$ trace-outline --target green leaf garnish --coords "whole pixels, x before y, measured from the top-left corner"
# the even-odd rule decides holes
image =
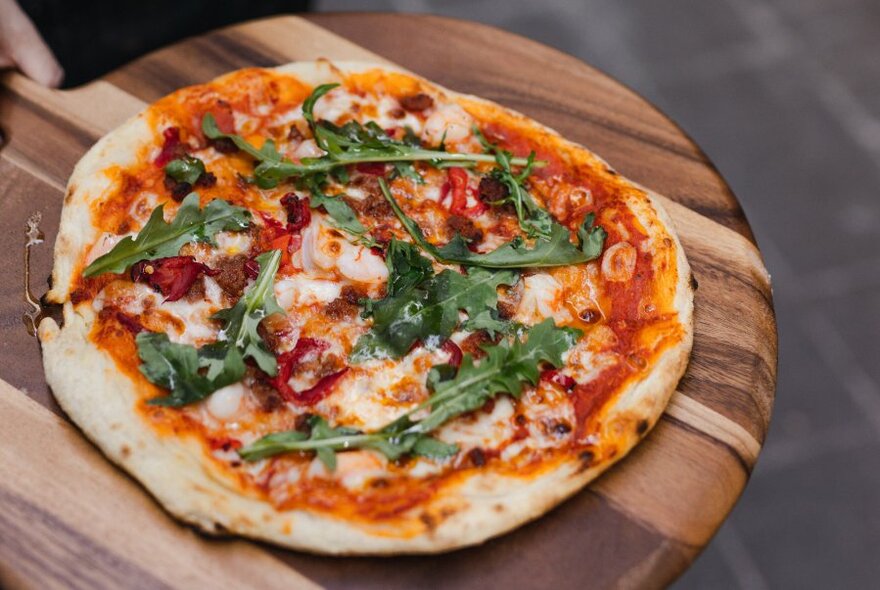
[[[406,141],[394,141],[373,120],[364,124],[352,120],[339,127],[327,121],[316,121],[313,112],[314,104],[321,97],[339,84],[326,84],[316,87],[303,104],[303,116],[311,128],[316,144],[327,153],[319,158],[305,158],[297,164],[282,156],[275,148],[274,143],[268,139],[259,150],[237,134],[228,134],[220,131],[213,116],[209,113],[204,116],[202,123],[202,131],[208,138],[215,139],[223,137],[233,140],[234,144],[260,162],[254,170],[255,182],[262,188],[271,188],[287,178],[298,178],[332,171],[351,164],[370,162],[385,162],[389,163],[426,161],[434,164],[442,162],[464,164],[480,162],[496,162],[496,157],[491,154],[452,153],[441,150],[426,149]],[[414,178],[415,171],[397,167],[397,173]],[[513,158],[510,162],[515,165],[527,165],[527,159]],[[544,165],[538,161],[532,165]]]
[[[446,245],[438,247],[427,241],[417,223],[406,215],[391,194],[384,180],[379,178],[379,184],[386,199],[389,203],[403,226],[417,245],[440,262],[461,264],[489,268],[525,268],[562,266],[587,262],[596,258],[601,254],[606,234],[605,230],[599,226],[593,227],[594,217],[592,213],[587,215],[578,232],[579,245],[571,243],[569,229],[551,220],[548,239],[537,239],[530,248],[520,236],[488,253],[475,253],[468,249],[466,241],[458,234]]]
[[[150,260],[177,255],[183,245],[190,242],[210,242],[218,231],[243,231],[249,227],[251,216],[249,211],[219,199],[211,201],[204,209],[199,209],[199,198],[197,193],[190,193],[182,202],[172,222],[167,224],[164,219],[164,205],[159,205],[152,213],[148,221],[135,237],[128,236],[115,245],[111,251],[98,258],[85,268],[82,276],[89,277],[108,272],[117,273],[124,272],[130,265],[142,260]]]
[[[562,366],[562,354],[572,347],[581,334],[579,330],[566,327],[558,328],[550,318],[524,331],[525,340],[515,336],[512,343],[503,341],[496,345],[484,347],[487,356],[477,365],[470,354],[465,354],[460,368],[455,376],[444,381],[432,380],[433,393],[429,398],[405,414],[374,433],[363,433],[344,427],[330,428],[322,418],[311,418],[311,435],[295,431],[271,434],[240,450],[239,454],[246,460],[252,461],[287,452],[314,451],[330,470],[335,464],[335,452],[365,448],[377,450],[393,460],[407,453],[439,458],[451,456],[457,452],[457,446],[429,437],[429,433],[461,414],[480,408],[491,398],[503,393],[519,397],[525,384],[538,384],[542,362],[558,367]],[[428,415],[417,421],[412,418],[426,410]]]
[[[369,305],[369,311],[373,318],[373,324],[369,332],[360,337],[354,347],[351,356],[353,363],[375,358],[399,358],[405,355],[416,342],[420,341],[430,347],[438,346],[453,333],[459,323],[459,311],[464,310],[472,318],[487,309],[494,309],[497,304],[497,289],[499,285],[514,285],[519,277],[518,272],[507,270],[495,272],[480,268],[473,268],[467,275],[446,269],[436,276],[388,296]]]
[[[386,263],[389,273],[387,289],[387,296],[394,296],[411,289],[434,275],[433,266],[430,260],[421,255],[419,249],[412,244],[392,238],[386,250]]]
[[[274,250],[256,257],[260,271],[255,281],[234,306],[214,314],[213,318],[224,323],[217,341],[197,349],[191,345],[172,343],[165,333],[142,332],[135,338],[141,363],[140,372],[151,382],[169,391],[169,395],[149,400],[150,405],[178,407],[202,400],[216,390],[241,380],[245,373],[245,359],[250,358],[265,372],[273,377],[277,372],[276,358],[266,347],[257,329],[261,321],[270,315],[284,312],[277,303],[274,293],[274,279],[280,263],[281,251]]]
[[[185,154],[182,158],[173,160],[166,165],[164,169],[167,175],[176,181],[194,185],[206,170],[204,163],[199,159]]]
[[[464,322],[461,327],[465,330],[474,332],[482,330],[485,330],[492,339],[498,334],[509,334],[517,327],[517,323],[507,320],[500,319],[496,310],[486,309]]]

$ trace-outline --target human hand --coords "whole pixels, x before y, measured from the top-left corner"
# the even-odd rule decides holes
[[[28,16],[21,9],[15,0],[0,0],[0,68],[14,67],[36,82],[49,87],[58,87],[63,79],[64,71]]]

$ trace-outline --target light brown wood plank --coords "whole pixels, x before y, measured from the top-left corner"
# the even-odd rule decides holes
[[[310,588],[308,581],[253,545],[243,541],[209,540],[174,522],[136,484],[105,461],[76,429],[0,380],[0,430],[3,434],[0,456],[0,563],[15,564],[27,587],[138,588],[184,588],[203,587],[236,589],[244,587],[279,588]]]

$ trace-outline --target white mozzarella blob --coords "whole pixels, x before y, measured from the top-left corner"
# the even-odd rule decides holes
[[[301,142],[292,153],[293,158],[297,159],[310,158],[317,158],[325,155],[325,151],[318,147],[313,139],[309,139]]]
[[[215,235],[215,240],[219,249],[228,255],[234,255],[249,251],[251,244],[251,238],[249,234],[245,232],[220,232]]]
[[[461,107],[455,104],[449,104],[439,108],[429,116],[425,123],[424,135],[430,144],[438,144],[444,140],[448,142],[457,142],[462,141],[470,137],[474,122],[470,115]]]
[[[523,295],[516,312],[515,320],[529,325],[533,325],[540,322],[549,317],[553,317],[557,323],[571,321],[571,315],[564,305],[564,292],[563,287],[552,275],[540,273],[523,278]]]
[[[341,286],[338,282],[311,278],[302,274],[298,274],[278,281],[274,286],[276,297],[282,308],[289,310],[302,305],[321,304],[326,304],[340,297]]]
[[[337,88],[327,93],[318,101],[314,104],[313,113],[316,120],[325,120],[334,122],[345,114],[349,113],[358,102],[358,97],[349,93],[342,88]]]
[[[491,449],[510,439],[514,433],[513,421],[514,407],[509,397],[505,396],[497,397],[492,412],[478,412],[474,421],[454,420],[441,427],[437,432],[437,437],[446,442],[457,444],[464,453],[473,448]]]
[[[399,417],[428,395],[423,377],[414,380],[411,376],[420,374],[416,366],[420,358],[433,354],[425,349],[419,349],[398,362],[388,361],[368,361],[361,364],[358,371],[351,371],[347,374],[345,387],[338,387],[331,396],[319,403],[317,410],[323,414],[334,414],[339,422],[369,431],[376,430]],[[402,396],[410,399],[408,403],[400,401]]]
[[[631,279],[635,270],[637,253],[635,248],[629,242],[620,242],[608,248],[603,255],[601,265],[601,271],[603,276],[606,280],[616,282],[627,281]]]
[[[208,413],[216,419],[222,421],[226,421],[236,417],[241,407],[243,398],[246,393],[245,387],[240,383],[234,383],[218,390],[209,396],[205,403]]]
[[[382,456],[370,451],[360,450],[340,452],[336,456],[336,467],[333,472],[329,472],[324,465],[317,457],[311,462],[307,471],[307,476],[315,478],[333,478],[339,481],[344,486],[350,489],[357,489],[362,487],[369,479],[387,476],[387,460]]]

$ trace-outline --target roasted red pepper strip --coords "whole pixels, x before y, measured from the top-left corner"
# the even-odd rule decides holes
[[[320,354],[329,348],[330,344],[322,340],[311,338],[300,338],[292,351],[278,355],[278,375],[269,381],[285,400],[291,402],[302,405],[313,405],[328,395],[336,382],[348,369],[348,367],[329,375],[324,376],[312,387],[303,391],[295,391],[288,383],[294,368],[308,355],[312,353]]]
[[[177,256],[135,263],[131,268],[130,274],[132,281],[145,283],[161,292],[165,297],[165,301],[172,302],[178,300],[187,293],[192,285],[201,274],[216,275],[219,271],[213,270],[204,264],[197,262],[193,256]]]
[[[308,198],[300,199],[296,194],[291,192],[281,198],[281,203],[286,209],[288,222],[287,231],[291,233],[296,233],[308,226],[311,220],[311,210]]]
[[[463,357],[463,353],[460,347],[455,342],[448,338],[441,347],[441,350],[449,354],[448,364],[457,368],[459,368]]]
[[[447,170],[447,176],[450,188],[449,193],[451,196],[451,202],[449,208],[451,213],[459,215],[463,214],[466,208],[467,198],[467,188],[468,176],[465,168],[456,167],[452,167]],[[441,192],[441,200],[446,196]]]
[[[303,391],[293,393],[295,399],[287,401],[293,401],[298,404],[310,406],[317,403],[329,395],[337,381],[350,369],[346,367],[339,371],[321,378],[314,386]]]
[[[289,234],[284,234],[270,241],[269,250],[281,250],[281,261],[280,263],[281,267],[290,265],[290,255],[289,248],[292,236]]]
[[[180,129],[177,127],[168,127],[163,132],[163,136],[164,140],[162,149],[154,161],[154,164],[159,167],[163,167],[171,161],[183,155],[185,150],[180,138]]]

